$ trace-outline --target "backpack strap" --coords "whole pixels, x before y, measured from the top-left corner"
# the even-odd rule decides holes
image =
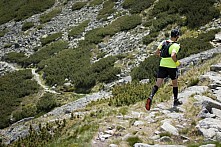
[[[176,42],[171,42],[168,40],[164,40],[162,46],[161,50],[160,55],[162,58],[166,58],[170,57],[169,50],[170,46],[174,43],[178,43]]]

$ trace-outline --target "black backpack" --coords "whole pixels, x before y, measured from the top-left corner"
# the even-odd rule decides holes
[[[176,42],[172,42],[165,40],[162,45],[162,47],[160,51],[160,56],[163,58],[171,57],[171,55],[169,53],[169,48],[173,43],[177,43]]]

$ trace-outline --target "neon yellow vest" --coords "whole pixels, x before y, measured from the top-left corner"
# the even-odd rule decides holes
[[[161,58],[160,65],[161,67],[176,68],[176,65],[172,58],[173,57],[170,57],[166,58]],[[172,52],[175,52],[177,54],[179,52],[180,46],[178,43],[173,43],[169,48],[169,53],[171,56]],[[162,49],[162,45],[164,41],[162,41],[158,47],[158,49],[162,50],[160,49]],[[172,40],[168,40],[171,42],[172,42]]]

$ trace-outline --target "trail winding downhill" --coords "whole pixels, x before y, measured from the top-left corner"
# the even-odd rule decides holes
[[[36,74],[36,69],[33,68],[31,69],[33,77],[37,82],[46,92],[60,94],[55,91],[50,89],[49,88],[49,87],[44,84],[43,83],[41,79],[40,80],[40,76],[37,72]]]
[[[57,91],[52,90],[47,86],[46,86],[40,78],[40,76],[37,72],[36,74],[36,70],[35,68],[31,68],[32,73],[34,80],[36,80],[39,85],[43,88],[45,92],[53,93],[60,94],[56,92]],[[2,61],[0,61],[0,71],[13,71],[24,70],[21,68],[20,70],[16,65]],[[2,74],[3,76],[5,72],[3,72]],[[8,70],[5,70],[6,69]]]

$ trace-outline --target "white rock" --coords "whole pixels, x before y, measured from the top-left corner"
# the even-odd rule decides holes
[[[133,125],[136,126],[140,126],[144,124],[144,122],[142,121],[135,121]]]
[[[168,122],[164,122],[164,123],[161,127],[162,129],[174,135],[179,135],[179,133],[177,129],[169,123]]]

